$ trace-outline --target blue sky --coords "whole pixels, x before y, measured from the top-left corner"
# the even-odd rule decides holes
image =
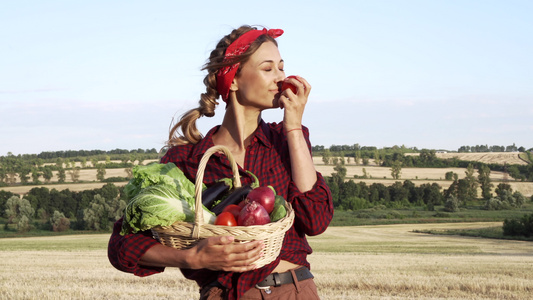
[[[305,77],[313,87],[303,121],[311,129],[311,140],[314,145],[353,144],[381,147],[403,145],[409,147],[456,150],[463,145],[512,145],[533,148],[533,17],[533,1],[413,1],[225,1],[2,1],[0,11],[0,155],[86,149],[158,149],[164,145],[171,121],[195,106],[204,88],[202,81],[205,74],[200,70],[211,50],[220,38],[242,24],[261,25],[271,28],[282,28],[286,33],[277,40],[287,73]],[[220,105],[214,118],[201,118],[198,124],[203,133],[220,122],[225,108]],[[264,112],[265,121],[281,121],[281,109]]]

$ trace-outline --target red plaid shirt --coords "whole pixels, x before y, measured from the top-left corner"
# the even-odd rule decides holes
[[[317,181],[313,189],[305,193],[301,193],[297,188],[291,178],[291,171],[290,160],[287,142],[282,123],[266,123],[262,121],[246,151],[244,168],[238,167],[243,185],[251,183],[253,179],[244,170],[248,170],[257,176],[261,185],[272,185],[278,193],[290,202],[295,212],[295,223],[286,234],[280,255],[274,262],[259,269],[244,273],[220,272],[203,269],[199,270],[181,269],[184,276],[189,279],[195,280],[201,287],[216,280],[230,290],[229,299],[238,298],[246,291],[254,286],[272,272],[281,259],[300,265],[310,267],[306,256],[313,252],[306,239],[306,235],[312,236],[320,234],[325,231],[330,222],[333,215],[333,206],[330,191],[321,174],[317,172]],[[152,246],[159,243],[151,237],[151,231],[123,236],[119,234],[123,220],[119,220],[115,225],[114,230],[109,243],[108,254],[110,261],[117,269],[140,276],[145,276],[162,272],[164,268],[143,266],[138,264],[140,257]],[[219,128],[215,127],[197,144],[172,147],[161,160],[161,163],[173,162],[181,169],[190,180],[194,183],[200,159],[207,149],[213,146],[212,136]],[[231,178],[233,174],[228,159],[222,154],[217,154],[212,155],[206,167],[203,181],[207,186],[222,178]],[[311,148],[308,130],[304,126],[303,130],[310,152]]]

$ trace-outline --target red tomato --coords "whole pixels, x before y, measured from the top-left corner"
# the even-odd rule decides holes
[[[289,88],[290,88],[292,92],[296,94],[297,92],[297,87],[290,83],[284,81],[282,84],[281,90],[283,91]],[[293,75],[286,77],[288,78],[292,78],[297,79],[297,77]]]
[[[242,208],[238,205],[234,204],[231,204],[227,206],[223,209],[223,212],[228,212],[232,213],[235,218],[237,219],[239,215]]]
[[[215,225],[230,226],[237,226],[237,222],[235,218],[231,212],[223,212],[219,215],[218,215],[215,221]]]

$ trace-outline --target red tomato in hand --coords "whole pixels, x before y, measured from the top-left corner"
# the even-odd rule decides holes
[[[237,226],[237,222],[236,219],[231,212],[222,212],[222,213],[218,215],[215,221],[215,225],[230,226]]]
[[[296,94],[297,92],[297,87],[292,84],[285,81],[282,84],[281,90],[283,91],[289,88],[290,88],[292,92]],[[297,79],[297,77],[293,75],[286,77],[288,78],[292,78]]]
[[[232,213],[235,218],[237,219],[239,215],[242,208],[238,205],[234,204],[230,204],[224,208],[222,212],[228,212]]]

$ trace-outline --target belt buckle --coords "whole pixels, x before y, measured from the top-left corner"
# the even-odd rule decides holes
[[[270,288],[270,286],[262,287],[256,284],[255,287],[260,290],[264,290],[266,294],[270,295],[272,292]]]

